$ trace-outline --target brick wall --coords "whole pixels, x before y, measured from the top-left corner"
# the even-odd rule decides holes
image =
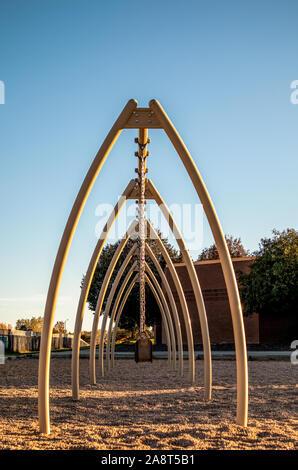
[[[212,343],[233,343],[234,341],[230,310],[226,288],[222,270],[219,260],[209,260],[194,263],[204,298],[210,334],[210,339]],[[201,344],[202,342],[199,320],[195,299],[185,264],[181,263],[175,265],[187,302],[191,319],[195,344]],[[250,317],[244,317],[244,321],[247,343],[259,343],[259,317],[257,313]],[[173,292],[174,298],[177,304],[182,329],[183,341],[186,345],[186,334],[179,299],[169,271],[166,269],[165,273]],[[237,258],[233,259],[233,264],[235,271],[249,272],[250,263],[252,265],[254,258]],[[162,342],[165,343],[164,332],[162,333]]]

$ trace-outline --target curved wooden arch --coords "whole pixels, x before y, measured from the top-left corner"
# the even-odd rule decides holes
[[[147,180],[148,188],[151,194],[161,209],[163,214],[171,229],[180,249],[189,274],[192,280],[192,284],[195,292],[199,292],[196,297],[198,311],[201,302],[201,316],[200,321],[202,332],[204,349],[205,379],[205,399],[211,399],[212,376],[211,372],[212,368],[209,335],[204,303],[196,274],[194,275],[194,270],[193,265],[182,236],[171,214],[151,180]],[[104,246],[100,242],[106,232],[106,226],[105,227],[99,241],[96,246],[91,259],[84,284],[88,286],[85,292],[81,292],[76,321],[76,326],[78,323],[78,316],[82,325],[84,302],[82,298],[86,301],[91,283],[91,278],[93,274],[100,254],[99,250]],[[73,354],[73,399],[76,400],[79,396],[79,338],[80,330],[75,332],[76,341],[75,342],[75,354]],[[117,204],[106,225],[110,227],[111,227],[123,205],[134,189],[134,181],[132,180],[128,185],[122,196],[123,198],[121,207]],[[95,360],[96,340],[92,334],[90,352],[90,367],[91,383],[94,384],[96,379],[95,364]],[[104,375],[103,358],[103,350],[100,352],[103,347],[103,336],[106,328],[102,329],[99,344],[99,358],[100,372],[102,376]],[[179,361],[180,373],[183,374],[183,347],[181,344],[182,352],[182,360]],[[108,307],[105,312],[104,325],[105,327],[110,307]],[[172,302],[172,312],[176,307],[175,302]],[[168,296],[172,297],[170,288]],[[163,281],[167,282],[165,276]],[[109,298],[112,300],[113,295]],[[178,337],[178,345],[179,343],[179,335]],[[91,269],[93,270],[90,275]],[[178,322],[179,318],[177,313]],[[115,216],[112,217],[115,212]]]
[[[108,317],[108,312],[109,314],[110,306],[109,309],[105,309],[103,316],[102,326],[101,331],[98,350],[99,354],[99,366],[100,374],[103,378],[104,376],[104,363],[103,359],[104,355],[104,337],[105,329]],[[133,273],[137,268],[137,261],[134,261],[127,274],[126,275],[122,285],[123,290],[124,290],[130,278]],[[117,298],[116,298],[115,302],[118,304],[121,297],[118,292]],[[115,291],[118,285],[120,280],[121,275],[117,281],[117,285],[116,283]],[[110,317],[109,325],[112,320],[112,317]],[[113,283],[114,287],[115,283]],[[110,302],[111,304],[111,299]],[[104,324],[104,329],[103,327]]]
[[[121,315],[126,302],[131,291],[134,285],[138,280],[138,273],[131,283],[129,287],[125,293],[120,305],[116,318],[114,328],[113,326],[112,339],[111,352],[112,358],[111,356],[112,365],[114,368],[115,350],[116,334]],[[145,273],[145,278],[158,304],[162,317],[165,328],[166,339],[168,348],[168,361],[170,365],[170,353],[171,349],[170,340],[170,334],[167,325],[166,315],[164,311],[163,306],[160,300],[156,290],[147,275]]]
[[[189,371],[189,379],[192,384],[195,380],[195,370],[194,347],[193,338],[191,325],[189,313],[188,308],[183,290],[178,275],[170,257],[160,238],[158,234],[148,219],[147,220],[147,226],[151,237],[152,233],[160,249],[168,267],[177,291],[183,314],[186,332],[187,338],[188,349]]]
[[[110,370],[111,366],[110,355],[110,351],[109,347],[111,343],[111,335],[112,327],[120,300],[128,280],[125,279],[121,287],[118,292],[117,297],[114,303],[108,329],[107,338],[106,345],[107,343],[106,351],[106,355],[107,369]],[[183,355],[182,340],[181,329],[179,319],[178,312],[174,310],[173,312],[173,316],[175,327],[176,335],[178,339],[178,356],[179,372],[181,376],[181,369],[183,372],[183,367],[181,368],[180,363],[183,361]],[[151,249],[151,253],[152,254],[148,253],[149,257],[151,258],[155,265],[158,265],[158,271],[161,276],[162,282],[166,281],[164,284],[167,292],[170,296],[171,291],[167,280],[155,256]],[[175,369],[176,359],[176,344],[175,333],[171,334],[172,342],[171,340],[172,348],[172,362]],[[119,280],[116,287],[117,289],[120,279]],[[146,250],[148,246],[146,242]],[[107,313],[107,308],[104,312]],[[154,261],[153,256],[155,259]],[[103,357],[103,350],[102,355]]]
[[[147,262],[145,264],[145,269],[149,274],[155,286],[159,296],[162,300],[162,309],[164,313],[163,314],[160,307],[160,303],[157,302],[160,309],[165,327],[167,331],[166,335],[167,339],[168,349],[168,361],[170,366],[172,365],[175,370],[176,358],[176,345],[175,334],[171,314],[164,295],[160,286],[154,274],[150,268]],[[110,371],[110,358],[111,336],[111,332],[113,325],[119,302],[127,283],[126,278],[122,284],[119,290],[117,298],[113,310],[110,320],[109,329],[107,337],[106,346],[106,353],[107,367]],[[103,350],[100,351],[103,357]],[[132,267],[129,272],[131,275]],[[153,293],[154,294],[153,290],[151,289]]]
[[[147,276],[149,280],[151,279],[162,305],[164,311],[168,320],[169,327],[170,331],[171,343],[171,360],[173,369],[176,369],[176,341],[174,329],[171,315],[169,307],[163,292],[153,272],[147,262],[145,260],[145,274],[145,278]]]
[[[151,180],[147,179],[147,187],[160,209],[172,232],[176,240],[178,245],[189,276],[195,297],[196,304],[199,316],[199,321],[201,329],[204,357],[204,396],[206,401],[211,400],[212,386],[212,362],[210,340],[208,324],[204,301],[198,278],[191,258],[187,249],[181,233],[170,211],[155,187]]]
[[[200,320],[204,349],[204,356],[205,372],[204,376],[205,392],[205,399],[209,400],[211,398],[212,376],[212,372],[211,353],[208,326],[203,298],[193,264],[185,245],[183,238],[173,218],[161,197],[151,181],[147,179],[149,188],[155,200],[160,207],[162,207],[162,212],[170,227],[176,239],[189,273],[196,296],[197,305],[200,316]],[[96,384],[95,356],[96,344],[96,337],[97,331],[92,327],[92,332],[90,350],[90,369],[91,383]],[[103,318],[104,328],[101,329],[100,344],[103,347],[102,343],[107,319],[107,315]],[[103,352],[99,354],[100,364],[100,370],[102,377],[104,373],[103,360]],[[100,310],[99,313],[95,312],[93,326],[96,320],[98,325],[98,315],[100,315]],[[193,369],[193,376],[190,381],[194,381],[194,366]],[[102,288],[104,287],[105,283],[104,281]],[[186,303],[187,313],[188,311],[187,305]],[[180,370],[181,368],[181,361],[180,363]]]
[[[110,334],[113,322],[114,322],[115,314],[119,305],[121,298],[130,278],[135,270],[136,270],[136,264],[134,263],[129,270],[124,279],[118,291],[113,307],[108,329],[106,345],[107,345],[109,344],[110,340]],[[102,357],[99,357],[99,362],[103,364],[103,356],[103,349],[99,349],[99,353]],[[106,346],[106,357],[110,356],[109,355],[109,351]],[[118,286],[120,281],[119,279]],[[102,365],[102,369],[103,371],[103,367]],[[109,366],[108,369],[109,371]]]
[[[178,367],[180,376],[183,376],[183,346],[181,330],[180,322],[178,313],[176,305],[171,288],[167,279],[156,257],[148,244],[146,244],[146,250],[147,254],[153,262],[157,270],[167,294],[173,314],[173,319],[174,317],[176,331],[178,347]]]
[[[127,255],[120,268],[112,285],[106,304],[105,309],[102,316],[102,323],[100,332],[99,347],[98,346],[99,354],[99,366],[101,375],[104,376],[103,352],[104,348],[104,336],[107,322],[111,305],[116,289],[121,278],[125,270],[136,251],[136,244],[134,244]],[[114,257],[111,261],[114,267],[111,272],[112,275],[117,262],[117,259],[115,263]],[[137,265],[136,261],[133,264],[134,269]],[[92,380],[93,375],[91,373],[90,378],[93,384]],[[90,353],[94,354],[93,353],[93,348],[91,352],[91,347],[90,346]],[[96,346],[96,341],[92,343]],[[93,321],[96,321],[95,316]],[[97,313],[100,315],[100,312]],[[96,335],[97,337],[97,330]]]
[[[145,271],[145,282],[147,283],[151,290],[155,298],[162,316],[164,325],[166,324],[166,319],[168,318],[166,317],[171,318],[169,313],[166,313],[166,310],[164,305],[168,305],[166,303],[164,304],[161,300],[159,295],[162,291],[153,273],[151,274],[153,275],[152,279],[155,279],[156,282],[155,286]],[[170,345],[171,349],[169,350],[168,348],[168,357],[171,357],[171,351],[173,351],[173,344]],[[169,340],[171,337],[171,330],[169,333]],[[170,365],[173,364],[171,360]],[[175,354],[176,356],[176,352],[175,350]],[[156,289],[159,288],[158,290]]]
[[[146,252],[149,257],[153,262],[157,270],[167,294],[169,299],[173,317],[174,321],[177,340],[178,346],[178,367],[179,375],[183,377],[183,347],[181,329],[179,317],[176,305],[170,286],[166,277],[156,257],[147,242],[146,244]],[[107,344],[110,344],[111,333],[112,327],[118,306],[119,300],[118,296],[122,295],[119,289],[117,299],[114,305],[111,317],[111,321],[109,325],[107,337]],[[109,360],[110,354],[108,349],[108,359],[107,366],[109,371],[110,363],[112,368],[113,366],[112,362]]]
[[[103,359],[104,355],[104,335],[106,323],[108,317],[113,296],[118,286],[123,273],[131,257],[131,255],[128,260],[124,262],[116,277],[112,287],[104,314],[101,331],[99,346],[99,360],[101,376],[104,377],[104,363]],[[169,339],[167,336],[167,341],[169,349],[169,355],[168,357],[170,365],[176,363],[176,345],[175,334],[173,326],[172,318],[165,299],[165,304],[164,308],[165,312],[165,318],[164,323],[165,327],[169,333]],[[110,320],[106,344],[106,356],[108,368],[109,371],[109,367],[110,335],[109,333],[110,328],[114,321],[115,311],[116,313],[123,292],[133,271],[137,266],[136,262],[134,262],[127,274],[118,292],[117,298],[116,298]],[[146,264],[146,268],[149,273],[151,272],[154,280],[158,285],[155,277],[147,263]],[[160,295],[163,295],[162,290]],[[90,380],[93,380],[92,376]]]
[[[115,347],[116,337],[116,333],[118,326],[119,320],[128,297],[129,296],[132,289],[138,280],[138,274],[136,274],[126,291],[123,297],[119,308],[117,314],[112,334],[112,356],[111,358],[112,362],[112,366],[114,367]]]
[[[81,214],[87,199],[97,177],[107,157],[125,125],[137,106],[137,100],[129,100],[112,127],[99,150],[88,171],[79,191],[71,211],[64,231],[61,240],[53,268],[46,301],[43,323],[41,338],[39,361],[38,386],[38,404],[40,432],[46,434],[50,434],[49,401],[49,379],[51,348],[52,333],[54,321],[54,317],[58,294],[62,276],[66,260],[72,239]]]
[[[179,278],[167,252],[160,238],[149,221],[149,233],[154,235],[154,239],[157,239],[164,257],[166,260],[177,291],[182,309],[186,332],[187,333],[188,355],[190,365],[189,370],[189,379],[193,384],[195,380],[195,366],[193,338],[189,313],[188,308]],[[121,242],[109,266],[108,271],[102,285],[97,304],[94,316],[90,348],[90,378],[91,384],[96,384],[96,379],[95,354],[96,348],[96,339],[99,317],[105,293],[112,273],[123,248]],[[209,335],[207,321],[204,317],[201,309],[205,312],[203,299],[201,297],[199,306],[202,316],[200,319],[205,350],[207,347],[207,358],[205,358],[205,369],[208,373],[204,375],[205,399],[210,399],[212,382],[211,373],[212,368]],[[164,205],[163,211],[169,218],[168,223],[179,245],[183,250],[183,256],[189,272],[192,277],[193,285],[196,292],[201,292],[193,266],[191,259],[187,251],[181,234],[165,204]],[[107,319],[107,314],[103,319],[100,340],[101,348],[99,348],[99,359],[101,375],[103,376],[104,372],[103,361],[103,337]],[[158,204],[162,199],[151,182],[152,193]],[[137,224],[137,220],[133,223]]]
[[[117,315],[113,332],[113,334],[115,330],[115,338],[113,335],[112,350],[112,361],[114,365],[115,347],[116,333],[121,315],[126,302],[131,291],[136,282],[138,282],[138,273],[131,283],[129,287],[125,293],[119,308]],[[157,302],[161,313],[162,319],[164,325],[167,345],[168,351],[168,361],[170,367],[171,365],[171,349],[172,351],[171,342],[171,336],[170,331],[168,326],[167,317],[160,301],[156,292],[151,282],[152,287],[150,287],[154,296],[155,296]],[[109,343],[107,343],[107,350],[108,352],[111,348]],[[146,274],[145,277],[146,279]]]
[[[237,367],[237,408],[236,421],[238,425],[247,426],[248,404],[248,371],[246,343],[242,310],[238,288],[233,266],[224,235],[218,218],[207,189],[199,172],[189,152],[174,126],[160,104],[157,100],[151,100],[149,103],[150,108],[157,118],[173,145],[181,159],[184,166],[187,171],[202,204],[212,232],[219,255],[227,289],[231,312],[234,335]]]
[[[105,275],[98,297],[96,307],[94,314],[93,321],[91,336],[90,349],[89,367],[90,373],[90,379],[92,384],[96,384],[95,351],[96,353],[96,339],[98,327],[99,319],[106,292],[108,287],[109,282],[115,267],[123,250],[131,235],[135,230],[135,229],[138,224],[137,220],[133,220],[128,229],[123,237],[120,242],[113,256]],[[101,332],[105,330],[105,324],[102,324],[101,328]]]
[[[195,380],[195,368],[194,349],[193,338],[190,319],[188,308],[182,288],[179,278],[172,262],[159,236],[149,221],[147,223],[150,235],[153,234],[165,259],[177,290],[182,310],[187,336],[189,366],[189,379],[193,384]],[[100,311],[103,301],[101,292],[105,295],[108,283],[124,245],[121,249],[121,242],[109,266],[108,271],[102,285],[98,300],[98,310],[97,307],[94,316],[90,349],[90,379],[92,384],[96,384],[95,352],[96,348],[96,338],[98,322]],[[210,395],[210,381],[205,384],[205,397]],[[99,355],[99,358],[101,366],[101,374],[104,374],[103,369],[103,351],[101,347],[102,354]],[[106,323],[103,322],[101,330],[101,334],[104,334]],[[172,226],[176,227],[172,218]],[[189,260],[186,256],[186,262],[189,263]]]
[[[80,343],[82,325],[83,321],[85,304],[86,304],[89,293],[92,280],[99,258],[108,236],[120,212],[134,189],[135,185],[134,180],[131,180],[117,202],[106,223],[101,233],[90,260],[81,291],[77,309],[72,350],[72,396],[74,400],[79,400],[79,365]]]
[[[168,136],[181,159],[188,173],[202,203],[218,250],[226,284],[231,311],[235,343],[237,370],[237,411],[236,422],[243,426],[247,426],[248,394],[248,381],[246,343],[241,305],[236,279],[232,263],[222,229],[208,192],[192,158],[174,126],[157,100],[151,100],[149,104],[151,112],[149,120],[147,110],[140,112],[142,119],[135,119],[131,116],[136,112],[137,104],[136,100],[129,100],[105,139],[94,160],[83,182],[75,201],[67,222],[59,247],[55,261],[49,286],[45,309],[41,339],[39,362],[38,389],[38,406],[40,431],[46,434],[50,433],[49,404],[49,377],[52,333],[57,298],[65,263],[73,236],[83,208],[94,183],[111,149],[124,128],[163,128]]]

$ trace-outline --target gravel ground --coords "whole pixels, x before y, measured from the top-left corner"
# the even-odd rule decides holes
[[[81,399],[77,402],[72,402],[70,382],[71,359],[53,359],[51,369],[51,436],[43,436],[38,433],[37,410],[37,381],[38,359],[25,359],[12,360],[0,366],[0,417],[1,449],[175,449],[298,449],[297,392],[298,367],[286,362],[269,361],[263,362],[255,361],[249,362],[250,389],[249,394],[249,427],[242,428],[234,424],[236,404],[235,375],[235,361],[215,361],[213,366],[214,386],[212,402],[204,404],[202,382],[203,361],[197,361],[197,378],[195,386],[188,386],[186,379],[177,378],[174,372],[168,370],[166,360],[157,360],[152,363],[137,364],[131,360],[118,360],[114,370],[94,386],[88,385],[88,359],[80,360],[81,374]]]

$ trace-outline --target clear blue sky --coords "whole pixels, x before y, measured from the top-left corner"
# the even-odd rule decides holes
[[[157,98],[168,112],[193,156],[214,202],[225,233],[241,237],[246,248],[255,250],[262,236],[270,236],[271,230],[297,226],[297,180],[298,106],[290,102],[290,83],[298,78],[298,4],[297,0],[201,1],[152,0],[148,2],[83,0],[2,0],[0,15],[0,78],[5,84],[5,105],[0,105],[1,205],[1,233],[0,320],[14,324],[17,318],[43,314],[44,301],[56,252],[71,206],[85,174],[104,137],[128,99],[136,98],[141,106],[146,106],[151,98]],[[121,136],[105,165],[87,203],[71,248],[61,288],[56,320],[69,319],[68,326],[72,328],[81,281],[95,244],[96,208],[100,203],[114,203],[130,178],[134,177],[135,157],[134,130]],[[197,198],[185,171],[162,131],[151,132],[149,175],[169,205],[176,202],[196,204]],[[203,246],[208,246],[213,240],[205,223]],[[84,327],[90,329],[92,315],[87,312]]]

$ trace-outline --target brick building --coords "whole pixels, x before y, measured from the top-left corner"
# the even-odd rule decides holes
[[[204,298],[208,322],[211,343],[234,343],[231,315],[227,293],[221,265],[219,260],[207,260],[205,261],[199,261],[194,263]],[[294,316],[288,318],[260,317],[257,313],[248,317],[244,317],[244,323],[247,343],[252,343],[285,344],[292,340],[293,328],[297,331],[297,319],[294,320]],[[202,342],[199,320],[194,295],[186,267],[184,263],[175,264],[175,265],[187,302],[193,328],[194,344],[201,344]],[[176,302],[181,324],[183,343],[186,344],[186,334],[178,295],[167,267],[165,273],[173,293]],[[254,261],[254,257],[247,257],[243,258],[235,258],[232,260],[235,272],[240,271],[247,273],[249,272],[249,267]],[[162,326],[160,325],[156,327],[156,343],[166,343]]]

